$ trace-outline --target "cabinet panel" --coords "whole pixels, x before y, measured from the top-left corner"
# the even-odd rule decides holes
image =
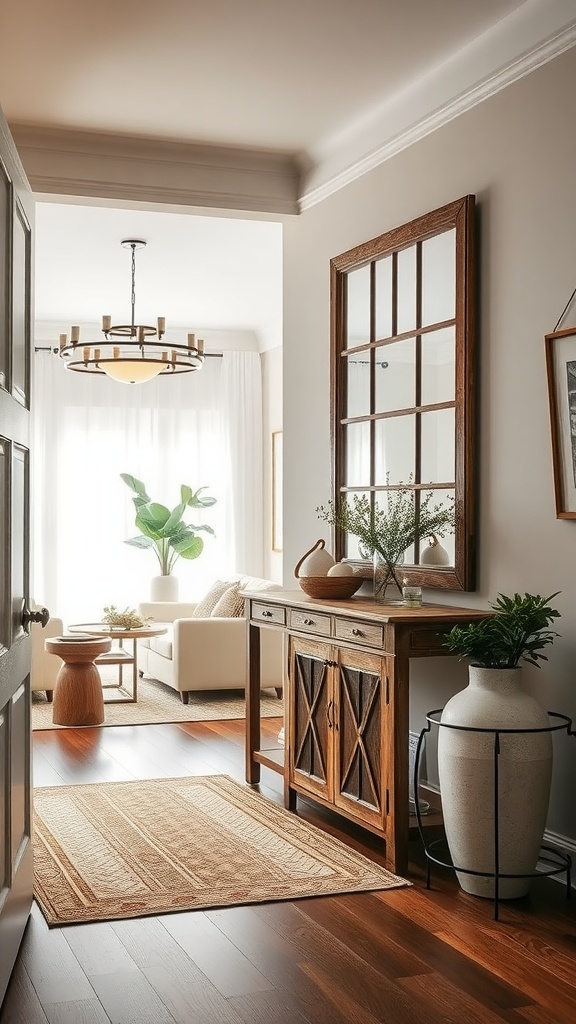
[[[384,754],[385,738],[384,720],[386,709],[383,688],[383,661],[380,657],[347,650],[338,650],[337,654],[338,662],[334,675],[338,712],[336,736],[334,794],[334,804],[366,822],[383,827],[386,804],[386,784],[383,767],[386,762]]]
[[[290,637],[290,693],[289,737],[290,779],[312,794],[316,794],[329,801],[333,800],[333,709],[332,678],[329,660],[329,645]]]

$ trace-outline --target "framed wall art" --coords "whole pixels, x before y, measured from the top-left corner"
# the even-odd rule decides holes
[[[547,334],[545,338],[547,374],[550,413],[554,488],[556,517],[560,519],[576,519],[576,327]]]

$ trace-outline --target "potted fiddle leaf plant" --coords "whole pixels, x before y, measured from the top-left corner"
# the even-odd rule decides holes
[[[151,500],[142,481],[127,473],[120,473],[121,479],[135,493],[132,499],[136,512],[135,524],[140,534],[124,542],[139,549],[152,549],[158,561],[161,574],[152,581],[152,600],[177,600],[177,580],[172,575],[173,568],[178,558],[195,559],[202,554],[204,543],[201,533],[214,534],[213,528],[207,524],[192,524],[184,520],[187,509],[206,509],[213,506],[217,499],[202,493],[207,487],[201,487],[195,491],[188,485],[181,485],[181,501],[172,509]]]
[[[547,818],[552,768],[552,744],[548,711],[522,687],[522,661],[538,668],[547,659],[543,651],[560,635],[550,627],[561,613],[551,604],[559,593],[548,596],[514,593],[511,597],[500,593],[484,620],[453,627],[443,641],[449,651],[470,660],[468,686],[448,701],[441,715],[438,739],[438,770],[446,836],[452,860],[457,872],[462,889],[474,895],[492,898],[495,893],[495,879],[498,866],[498,897],[503,899],[520,897],[528,891],[530,878],[535,871]],[[498,862],[495,855],[495,837],[498,836]]]

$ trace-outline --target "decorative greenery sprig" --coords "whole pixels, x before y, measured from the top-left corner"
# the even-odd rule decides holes
[[[388,491],[386,508],[379,506],[377,502],[372,505],[368,496],[355,494],[349,499],[342,498],[337,502],[330,500],[327,504],[316,508],[318,517],[352,535],[357,536],[363,549],[371,556],[377,551],[387,566],[390,576],[399,584],[394,569],[402,560],[406,550],[420,539],[435,534],[442,537],[455,531],[455,513],[453,500],[447,505],[434,501],[434,491],[421,492],[418,507],[416,501],[416,491],[411,485],[411,476],[408,485],[402,484],[396,489]]]
[[[103,621],[112,626],[125,629],[137,629],[146,626],[146,620],[141,617],[135,609],[126,608],[122,613],[113,605],[104,607]]]
[[[521,659],[540,668],[539,661],[548,659],[540,651],[561,634],[549,629],[551,622],[561,614],[548,604],[561,592],[557,592],[547,597],[527,593],[523,595],[517,593],[510,597],[499,594],[496,601],[489,606],[497,613],[479,622],[469,624],[463,627],[454,626],[446,636],[444,643],[449,650],[471,660],[472,665],[489,668],[515,668]]]

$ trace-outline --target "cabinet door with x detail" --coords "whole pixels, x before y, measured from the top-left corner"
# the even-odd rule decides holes
[[[334,738],[334,804],[360,820],[382,828],[385,819],[387,795],[383,769],[386,759],[384,755],[386,740],[385,722],[386,708],[386,681],[384,672],[385,660],[376,655],[340,648],[336,648],[337,664],[334,669],[334,695],[336,711]]]
[[[334,707],[332,645],[292,636],[290,640],[290,740],[289,744],[290,760],[290,782],[296,787],[331,803],[333,798]]]

